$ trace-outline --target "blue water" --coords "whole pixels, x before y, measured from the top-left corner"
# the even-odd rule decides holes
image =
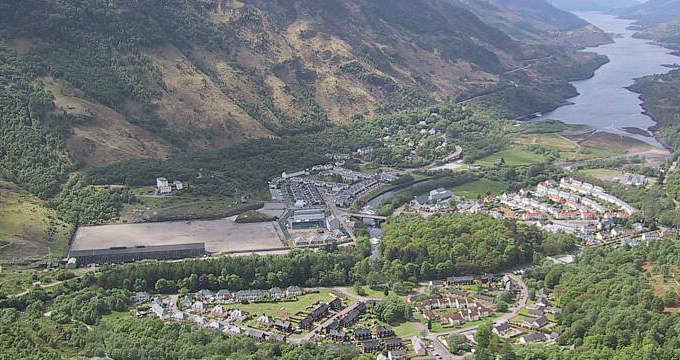
[[[574,104],[561,107],[554,111],[543,115],[540,119],[556,119],[572,124],[587,124],[600,131],[626,135],[660,147],[660,144],[653,138],[627,132],[624,128],[633,127],[646,130],[656,123],[643,112],[639,95],[625,88],[633,84],[635,78],[653,74],[666,73],[671,70],[661,65],[680,63],[680,57],[670,54],[670,50],[654,44],[648,40],[632,38],[634,32],[627,29],[633,22],[625,19],[620,19],[610,15],[591,12],[577,12],[578,16],[597,26],[606,32],[621,35],[614,39],[615,43],[587,49],[583,51],[591,51],[608,56],[611,61],[597,70],[592,78],[572,83],[581,94],[568,100]]]

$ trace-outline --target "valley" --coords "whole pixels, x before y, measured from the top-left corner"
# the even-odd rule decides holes
[[[8,0],[0,3],[0,347],[0,360],[338,359],[342,360],[523,359],[675,359],[680,298],[674,272],[680,267],[680,173],[677,168],[678,122],[678,0],[650,0],[646,3],[542,0],[272,0]]]

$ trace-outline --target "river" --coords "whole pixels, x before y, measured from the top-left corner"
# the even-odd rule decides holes
[[[672,64],[680,62],[680,57],[672,55],[670,50],[643,39],[632,38],[634,31],[626,29],[634,22],[624,19],[620,19],[610,15],[592,12],[578,12],[577,15],[608,33],[617,34],[613,43],[583,50],[593,51],[608,57],[611,61],[597,70],[592,78],[573,82],[580,95],[568,100],[573,104],[564,106],[544,115],[538,119],[556,119],[572,124],[587,124],[600,131],[624,135],[638,139],[656,146],[661,146],[652,136],[645,136],[638,132],[631,132],[626,129],[636,128],[645,131],[656,123],[644,113],[638,95],[625,88],[633,84],[635,78],[670,71],[664,64]]]

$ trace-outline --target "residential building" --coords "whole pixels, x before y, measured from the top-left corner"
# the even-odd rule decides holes
[[[419,356],[423,356],[427,355],[427,348],[425,344],[422,339],[416,336],[411,337],[411,342],[414,349],[415,354]]]
[[[265,300],[266,296],[266,292],[262,290],[241,290],[236,292],[234,296],[236,300],[240,302],[245,301],[253,302]]]
[[[353,305],[341,311],[338,315],[338,320],[342,326],[346,326],[352,324],[357,321],[359,317],[367,308],[365,302],[359,301]]]
[[[225,289],[220,289],[216,294],[216,299],[219,301],[228,301],[232,299],[234,297],[233,296],[230,291]]]
[[[259,330],[253,329],[247,329],[245,333],[246,335],[247,336],[254,339],[264,340],[266,336],[265,333]]]
[[[407,354],[405,350],[401,349],[396,349],[388,352],[388,359],[391,360],[400,360],[407,359]]]
[[[542,316],[533,320],[528,323],[530,328],[537,329],[539,329],[543,327],[549,323],[549,322],[546,316]]]
[[[348,337],[346,332],[342,329],[333,329],[335,330],[330,330],[329,335],[330,338],[335,341],[340,342],[344,342],[348,340]]]
[[[358,345],[359,348],[362,353],[371,353],[379,350],[382,348],[379,342],[377,341],[372,340],[364,342],[363,342]]]
[[[281,289],[277,287],[274,287],[269,290],[269,292],[270,298],[274,300],[279,300],[283,298],[284,297],[284,293]]]
[[[354,331],[354,337],[356,341],[370,340],[372,337],[371,331],[369,329],[363,328],[356,328]]]
[[[379,326],[374,329],[374,333],[377,338],[380,338],[393,337],[395,334],[392,328],[391,327],[383,326]]]
[[[218,316],[220,317],[225,315],[226,313],[224,309],[221,305],[215,305],[210,311],[213,315]]]
[[[303,294],[303,290],[298,286],[290,286],[286,289],[286,293],[288,297],[297,297],[302,295]]]
[[[213,302],[215,299],[215,293],[212,291],[207,289],[203,289],[196,293],[195,297],[206,302]]]
[[[151,305],[151,309],[153,313],[161,319],[165,319],[170,316],[170,314],[165,307],[158,303],[152,303]]]
[[[525,345],[539,342],[547,340],[547,336],[544,334],[540,332],[538,332],[520,337],[519,342],[520,344]]]
[[[293,329],[292,324],[288,321],[277,319],[274,323],[274,327],[278,330],[282,332],[286,332],[287,333],[292,331]]]
[[[336,297],[330,303],[329,301],[329,306],[332,310],[336,311],[341,309],[343,306],[342,301],[341,299]]]
[[[267,333],[266,335],[268,340],[273,341],[282,342],[286,342],[286,338],[284,335],[275,333]]]
[[[191,307],[192,310],[198,312],[202,312],[206,311],[206,307],[204,303],[200,301],[197,301],[193,303]]]
[[[504,334],[511,329],[510,324],[506,321],[500,323],[493,327],[492,332],[497,335],[500,336]]]
[[[395,338],[391,338],[383,341],[383,346],[385,350],[390,350],[399,349],[403,347],[403,343],[401,339]]]
[[[539,306],[540,307],[528,308],[527,311],[529,315],[539,317],[544,315],[544,308]]]

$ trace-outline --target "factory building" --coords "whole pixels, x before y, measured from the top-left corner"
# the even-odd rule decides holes
[[[326,228],[326,216],[325,209],[303,209],[299,210],[296,210],[293,216],[291,227],[294,229],[301,229]]]

